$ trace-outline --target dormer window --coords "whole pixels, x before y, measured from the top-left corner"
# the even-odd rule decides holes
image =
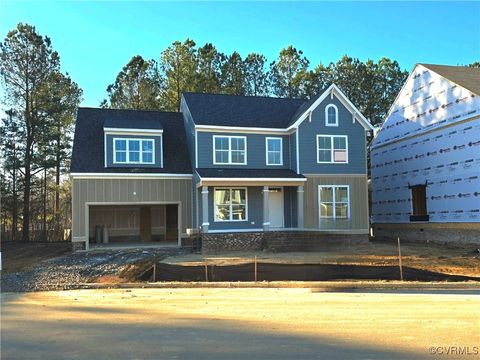
[[[113,138],[114,150],[114,164],[154,164],[154,139],[122,138]]]
[[[338,126],[338,108],[333,104],[329,104],[325,109],[325,125],[328,126]]]

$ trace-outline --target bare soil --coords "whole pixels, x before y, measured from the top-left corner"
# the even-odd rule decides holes
[[[38,243],[33,242],[27,243],[17,241],[15,242],[1,242],[2,262],[2,271],[5,273],[29,270],[40,262],[69,254],[72,252],[72,246],[70,242]]]

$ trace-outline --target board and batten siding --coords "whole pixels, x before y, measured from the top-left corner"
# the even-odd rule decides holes
[[[335,230],[343,230],[363,232],[368,232],[369,224],[367,176],[360,174],[358,175],[335,175],[331,176],[325,175],[317,176],[311,175],[307,175],[307,181],[304,188],[304,224],[306,229]],[[319,198],[318,193],[319,185],[349,185],[350,207],[350,220],[344,220],[336,221],[334,226],[331,226],[332,221],[323,222],[319,225]],[[326,228],[327,224],[331,225]]]
[[[85,203],[96,203],[100,205],[103,203],[112,205],[119,204],[134,204],[175,203],[181,203],[181,226],[182,233],[185,233],[187,228],[192,228],[192,181],[190,178],[182,179],[175,178],[171,179],[126,179],[114,179],[110,178],[102,179],[72,179],[72,189],[73,241],[86,241],[86,235]]]

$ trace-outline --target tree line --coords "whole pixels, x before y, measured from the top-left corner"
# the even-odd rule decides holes
[[[139,55],[134,56],[121,70],[113,83],[107,86],[107,98],[101,103],[102,107],[133,109],[152,109],[170,111],[178,111],[182,92],[202,92],[254,96],[271,96],[308,99],[316,95],[329,85],[334,82],[373,124],[380,124],[408,75],[407,71],[401,69],[397,62],[384,57],[377,62],[370,59],[364,62],[346,55],[337,61],[326,65],[320,63],[314,67],[301,50],[289,45],[280,51],[277,58],[270,62],[261,53],[251,53],[243,57],[236,51],[229,55],[221,52],[211,43],[198,47],[193,40],[188,39],[183,42],[177,41],[161,52],[159,59],[145,59]]]
[[[6,115],[1,119],[0,142],[2,171],[0,175],[0,185],[2,205],[2,226],[11,230],[8,239],[29,241],[34,237],[38,240],[46,241],[52,238],[61,238],[64,229],[70,227],[70,193],[69,182],[65,180],[63,175],[68,173],[73,126],[76,110],[82,98],[82,91],[69,75],[60,71],[60,56],[52,47],[50,38],[40,35],[32,25],[19,23],[15,30],[9,31],[0,47],[0,73],[5,96],[2,100]],[[21,235],[17,232],[19,228],[23,229]],[[30,230],[36,230],[34,236]]]

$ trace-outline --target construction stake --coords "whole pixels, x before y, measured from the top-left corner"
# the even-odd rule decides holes
[[[400,277],[401,281],[403,281],[403,277],[402,262],[401,250],[400,239],[401,238],[397,237],[398,245],[399,261]]]
[[[254,260],[254,264],[255,278],[255,282],[257,282],[257,257],[255,254]]]
[[[205,281],[208,282],[208,266],[206,262],[205,263]]]
[[[156,280],[156,268],[157,260],[156,256],[154,256],[153,271],[153,282],[157,281]]]

